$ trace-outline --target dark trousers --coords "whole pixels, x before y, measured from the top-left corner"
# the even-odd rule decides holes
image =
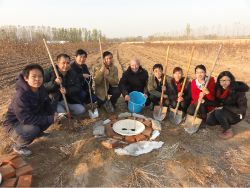
[[[152,102],[154,106],[159,105],[160,101],[160,97],[157,97],[153,95],[150,95],[149,98],[151,102]],[[163,99],[163,105],[165,106],[169,106],[169,99]]]
[[[90,96],[89,92],[85,90],[81,90],[80,94],[81,104],[89,104],[91,102],[90,97]],[[92,93],[91,97],[92,95],[92,101],[94,104],[97,100],[97,97]]]
[[[8,132],[8,133],[11,138],[15,143],[16,144],[14,144],[17,149],[19,149],[23,147],[25,147],[31,143],[32,143],[34,139],[38,138],[41,133],[46,130],[49,126],[39,127],[40,126],[29,125],[17,123],[13,125],[12,125]]]
[[[115,106],[115,105],[121,94],[121,92],[119,88],[117,87],[111,87],[110,85],[108,92],[109,96],[110,94],[111,96],[110,100],[113,106]],[[97,99],[98,106],[100,106],[104,104],[106,102],[98,98]]]
[[[206,121],[207,115],[207,107],[203,102],[200,106],[200,108],[199,108],[197,116],[203,120],[204,121]],[[189,107],[187,109],[187,114],[192,115],[194,115],[197,104],[198,103],[196,103],[189,105]]]
[[[235,124],[241,121],[240,117],[239,115],[229,111],[225,109],[220,109],[213,111],[208,117],[206,123],[211,126],[216,125],[221,125],[221,126],[223,129],[225,131],[231,128],[231,125]]]
[[[184,112],[185,114],[187,111],[188,106],[186,101],[183,101],[181,102],[180,103],[178,110],[180,110]],[[176,108],[177,103],[178,102],[173,100],[169,102],[171,104],[169,106],[172,108]]]

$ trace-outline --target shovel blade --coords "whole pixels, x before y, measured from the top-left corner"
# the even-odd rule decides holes
[[[189,133],[190,134],[192,134],[198,131],[200,125],[202,121],[202,119],[196,117],[194,120],[194,116],[188,115],[187,114],[186,120],[184,124],[184,127],[185,131]]]
[[[88,110],[89,116],[91,119],[95,119],[95,118],[99,117],[98,109],[96,108],[92,111],[93,110]]]
[[[103,106],[108,113],[113,113],[114,112],[114,108],[112,104],[108,99],[104,104]]]
[[[169,114],[169,118],[170,122],[174,124],[174,125],[178,125],[182,122],[183,118],[183,112],[179,110],[178,109],[175,115],[175,109],[172,109],[171,107]]]
[[[165,119],[167,112],[167,107],[155,106],[154,109],[153,116],[155,120],[161,121]]]

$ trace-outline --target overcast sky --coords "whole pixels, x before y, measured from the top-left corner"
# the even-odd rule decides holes
[[[179,31],[184,31],[186,24],[190,22],[191,28],[196,28],[205,26],[210,27],[218,25],[234,27],[235,23],[239,23],[242,25],[250,26],[250,0],[170,0],[84,0],[0,0],[0,25],[39,25],[61,27],[84,27],[90,29],[96,28],[101,30],[107,37],[145,36],[157,33],[165,33]]]

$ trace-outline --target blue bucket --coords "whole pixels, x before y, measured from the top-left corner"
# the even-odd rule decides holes
[[[145,105],[146,99],[143,93],[135,91],[134,91],[130,93],[129,92],[130,100],[128,103],[128,108],[131,113],[140,113],[142,111],[142,107]]]

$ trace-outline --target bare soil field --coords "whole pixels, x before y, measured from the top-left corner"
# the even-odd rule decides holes
[[[192,135],[185,132],[183,127],[171,125],[168,120],[164,120],[162,124],[163,129],[159,138],[165,144],[160,149],[138,157],[122,156],[116,155],[114,151],[105,149],[92,135],[92,126],[95,121],[108,118],[110,116],[102,108],[98,119],[92,120],[87,116],[81,120],[74,120],[70,128],[53,125],[48,130],[51,134],[49,138],[40,138],[30,145],[34,155],[25,158],[34,168],[34,186],[81,186],[102,187],[112,186],[117,187],[172,186],[179,187],[194,186],[198,187],[217,186],[250,187],[250,114],[248,109],[246,119],[233,127],[236,136],[228,140],[221,140],[218,136],[221,127],[208,127]],[[29,63],[39,63],[45,68],[49,66],[49,60],[44,47],[40,44],[0,44],[0,108],[1,126],[8,105],[14,92],[15,78],[24,66]],[[156,63],[164,64],[167,44],[146,44],[122,44],[104,45],[102,49],[112,51],[114,55],[114,62],[118,68],[120,77],[128,65],[129,60],[133,57],[138,57],[141,61],[142,66],[151,73],[152,66]],[[250,43],[225,44],[217,67],[213,76],[217,76],[221,70],[231,70],[238,80],[244,81],[250,85]],[[208,71],[214,59],[219,45],[214,43],[198,44],[189,43],[179,44],[171,44],[170,51],[170,65],[168,71],[170,76],[174,66],[182,66],[186,70],[185,66],[193,44],[196,48],[189,77],[194,77],[194,66],[198,64],[206,64]],[[100,60],[100,54],[98,50],[98,44],[77,44],[49,45],[54,58],[62,51],[72,56],[75,50],[81,47],[89,52],[87,64],[90,68]],[[0,128],[0,155],[12,152],[11,142]],[[127,110],[125,103],[121,97],[118,102],[116,113],[120,113]],[[152,111],[146,108],[142,113],[147,116],[152,117]],[[248,92],[248,107],[250,97]]]

